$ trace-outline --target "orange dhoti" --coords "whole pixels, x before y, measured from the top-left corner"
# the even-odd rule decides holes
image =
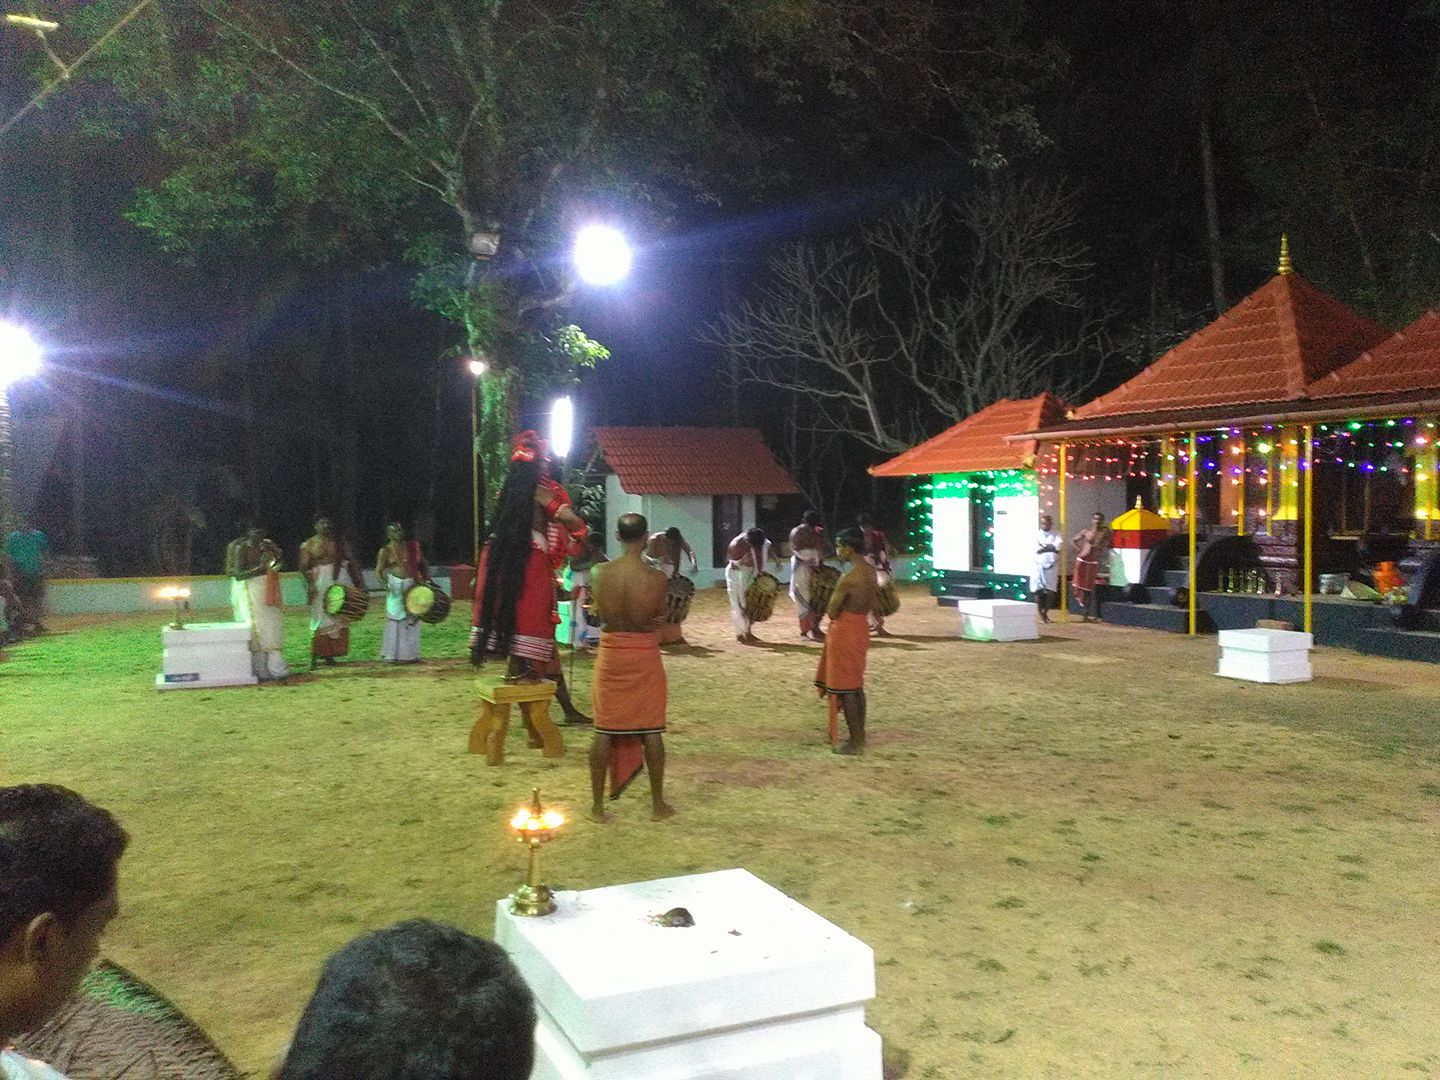
[[[659,633],[621,632],[604,630],[601,636],[593,677],[594,731],[613,737],[610,763],[610,798],[616,798],[644,767],[642,735],[663,733],[666,725],[667,684],[659,647]]]
[[[866,661],[870,642],[868,616],[853,612],[843,612],[831,619],[821,653],[815,683],[822,697],[829,696],[829,734],[833,746],[838,740],[838,704],[840,695],[863,692]]]

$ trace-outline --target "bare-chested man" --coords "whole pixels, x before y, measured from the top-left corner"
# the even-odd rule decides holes
[[[876,570],[865,558],[866,538],[858,528],[846,528],[835,539],[838,557],[850,566],[840,578],[828,605],[829,631],[821,655],[815,682],[821,696],[829,698],[829,724],[832,749],[838,754],[859,754],[865,747],[866,704],[864,677],[870,638],[868,618],[875,605],[878,588]],[[837,705],[845,717],[849,738],[838,742]]]
[[[604,805],[607,772],[611,779],[611,799],[617,798],[643,766],[649,769],[653,820],[660,820],[674,813],[663,797],[667,684],[660,651],[658,629],[666,608],[667,578],[642,559],[649,525],[641,514],[624,514],[618,519],[616,536],[623,554],[593,570],[592,586],[595,606],[603,625],[593,680],[594,738],[589,757],[593,799],[591,819],[602,822],[609,820]]]
[[[743,644],[754,644],[760,640],[751,632],[751,622],[746,611],[746,592],[760,571],[765,570],[771,558],[769,542],[762,528],[754,527],[735,537],[727,547],[726,584],[737,641]]]
[[[796,607],[801,639],[820,641],[823,637],[819,623],[825,612],[816,610],[812,602],[815,570],[823,559],[823,531],[819,512],[809,509],[802,516],[802,522],[792,530],[789,537],[791,549],[791,578],[789,594]]]
[[[643,555],[646,562],[653,567],[663,572],[667,578],[673,578],[679,572],[682,554],[688,557],[692,574],[698,570],[698,564],[694,550],[677,527],[671,527],[662,532],[656,532],[651,535],[644,547]]]
[[[316,533],[301,546],[299,568],[306,578],[312,636],[311,645],[311,669],[321,660],[333,665],[337,658],[349,653],[349,625],[328,613],[325,606],[327,590],[336,583],[364,589],[364,578],[345,540],[338,535],[330,518],[322,516],[315,521]]]

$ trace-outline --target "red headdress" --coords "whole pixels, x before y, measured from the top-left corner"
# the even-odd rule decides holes
[[[511,461],[533,462],[539,459],[544,459],[548,457],[548,443],[533,430],[526,430],[514,436]]]

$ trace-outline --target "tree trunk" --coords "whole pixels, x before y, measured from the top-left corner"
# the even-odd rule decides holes
[[[341,429],[341,505],[337,509],[345,537],[353,543],[357,526],[357,508],[361,423],[362,413],[359,400],[352,298],[352,279],[349,272],[342,274],[340,285],[340,353],[343,387],[343,406]]]
[[[1214,159],[1210,125],[1210,114],[1208,106],[1201,106],[1199,126],[1199,139],[1206,224],[1206,244],[1210,271],[1213,307],[1217,318],[1229,308],[1226,292]]]

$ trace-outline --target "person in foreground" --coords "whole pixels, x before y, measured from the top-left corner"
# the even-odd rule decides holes
[[[878,591],[876,570],[864,557],[866,540],[858,528],[846,528],[835,537],[837,556],[850,567],[841,577],[829,602],[829,627],[821,653],[815,683],[822,698],[829,697],[829,734],[834,752],[847,755],[861,753],[865,747],[866,703],[864,677],[870,639],[869,616],[874,607]],[[838,742],[838,711],[843,711],[849,738]]]
[[[26,785],[0,788],[0,1077],[4,1080],[55,1080],[62,1074],[13,1050],[12,1038],[39,1027],[74,995],[98,952],[100,936],[118,911],[117,867],[129,837],[110,813],[93,805],[74,792],[56,785]]]
[[[533,1067],[536,1012],[531,991],[501,946],[447,926],[418,918],[355,938],[330,957],[298,1024],[292,1043],[274,1075],[278,1080],[324,1080],[376,1078],[387,1080],[528,1080]]]
[[[593,571],[594,603],[603,625],[593,677],[594,737],[590,753],[593,821],[608,821],[604,806],[607,773],[611,783],[611,799],[617,798],[644,765],[649,771],[653,820],[661,820],[675,813],[663,798],[667,685],[659,645],[659,626],[666,612],[667,580],[665,573],[646,564],[643,557],[649,525],[642,515],[627,512],[618,519],[616,536],[623,554]]]

